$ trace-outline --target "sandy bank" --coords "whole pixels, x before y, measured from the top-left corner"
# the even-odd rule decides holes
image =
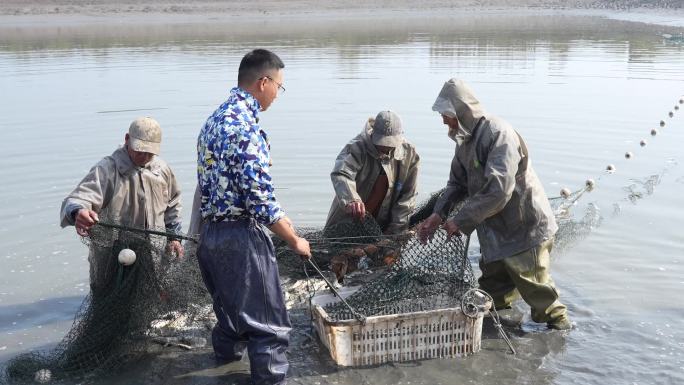
[[[405,18],[409,17],[468,13],[493,12],[588,11],[594,14],[606,10],[612,14],[623,15],[625,20],[643,21],[641,15],[647,14],[658,24],[673,25],[668,20],[684,20],[684,2],[680,0],[479,0],[423,0],[419,1],[399,0],[381,0],[368,2],[356,0],[321,1],[311,0],[258,0],[250,1],[228,0],[153,0],[142,2],[131,0],[104,0],[96,1],[74,0],[5,0],[0,3],[0,28],[25,27],[51,25],[71,26],[93,24],[150,24],[189,23],[207,21],[229,22],[238,20],[243,22],[271,19],[287,20],[344,19]]]

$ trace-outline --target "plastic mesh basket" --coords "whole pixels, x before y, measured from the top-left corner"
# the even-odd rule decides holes
[[[323,307],[340,300],[328,293],[316,295],[312,300],[314,324],[320,339],[330,352],[332,358],[339,366],[366,366],[394,362],[412,361],[426,359],[463,357],[479,351],[481,346],[482,322],[484,313],[480,313],[474,318],[466,317],[460,308],[449,308],[400,314],[371,316],[366,318],[364,324],[356,319],[333,321],[326,312]],[[351,294],[358,288],[346,288],[339,293],[343,298]]]

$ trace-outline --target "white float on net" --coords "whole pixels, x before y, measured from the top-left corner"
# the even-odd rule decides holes
[[[136,254],[133,250],[125,248],[119,252],[118,257],[118,261],[125,266],[128,266],[133,264],[136,260]]]

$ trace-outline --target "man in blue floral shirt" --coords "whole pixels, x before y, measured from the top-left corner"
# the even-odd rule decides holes
[[[281,289],[273,245],[264,225],[286,242],[297,253],[307,258],[311,256],[308,242],[296,234],[290,221],[275,198],[270,171],[270,149],[266,132],[258,124],[260,111],[265,111],[284,89],[282,85],[284,64],[276,54],[266,50],[258,49],[246,54],[239,65],[238,86],[232,89],[228,98],[207,120],[198,138],[198,184],[202,222],[198,258],[204,281],[214,301],[214,308],[218,321],[212,332],[213,347],[217,357],[221,362],[239,361],[247,348],[253,384],[285,384],[288,367],[286,355],[291,327]]]

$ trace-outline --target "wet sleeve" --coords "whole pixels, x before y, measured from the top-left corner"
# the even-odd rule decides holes
[[[510,199],[514,190],[516,182],[515,178],[521,158],[519,143],[514,130],[502,130],[495,134],[490,145],[486,163],[484,167],[484,182],[481,188],[476,192],[453,218],[454,222],[460,227],[462,232],[469,234],[481,223],[486,219],[496,214],[502,210]]]
[[[417,183],[420,159],[417,153],[405,167],[409,168],[406,179],[401,183],[395,183],[395,189],[398,190],[399,197],[396,203],[392,208],[391,217],[391,222],[386,231],[389,235],[402,232],[408,230],[410,215],[415,210],[417,191]]]
[[[448,182],[446,187],[443,193],[435,204],[433,212],[439,215],[443,220],[447,217],[455,205],[462,201],[466,197],[467,191],[467,180],[465,171],[462,165],[455,154],[452,160]]]
[[[164,219],[166,230],[170,232],[178,233],[182,232],[181,213],[182,206],[181,201],[181,192],[176,179],[175,175],[169,167],[168,171],[167,182],[169,199],[166,211],[165,209]]]
[[[74,210],[83,209],[88,209],[99,213],[104,206],[105,196],[108,191],[109,177],[114,170],[110,170],[105,163],[101,162],[92,168],[71,193],[66,197],[62,203],[60,215],[61,223],[61,227],[74,225],[74,217],[71,215]]]
[[[342,206],[344,207],[353,202],[362,200],[358,194],[356,186],[356,178],[357,174],[361,169],[363,165],[363,151],[359,151],[352,145],[348,143],[340,153],[336,159],[335,164],[331,173],[331,179],[335,193]]]
[[[285,214],[276,198],[274,194],[274,189],[270,172],[270,151],[264,138],[258,134],[253,134],[248,138],[249,142],[245,146],[238,156],[240,169],[239,176],[241,189],[246,194],[245,199],[245,205],[251,216],[260,223],[266,226],[270,226],[286,215]]]

